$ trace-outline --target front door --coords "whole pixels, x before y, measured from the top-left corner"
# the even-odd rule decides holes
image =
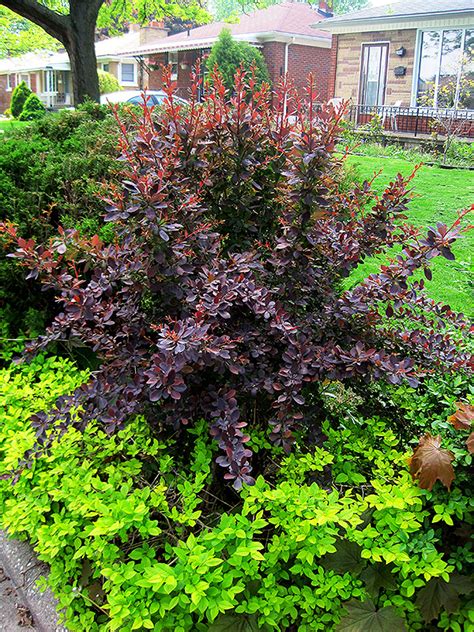
[[[376,44],[363,44],[362,49],[361,70],[360,79],[359,96],[360,104],[366,106],[380,106],[384,104],[388,56],[388,43],[380,43]]]

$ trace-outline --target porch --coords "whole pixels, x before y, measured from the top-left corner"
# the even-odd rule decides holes
[[[356,130],[369,124],[377,116],[384,131],[390,134],[399,136],[408,135],[414,137],[430,136],[434,131],[441,136],[453,136],[469,139],[474,139],[474,110],[421,107],[381,106],[353,105],[349,107],[348,120]]]
[[[47,68],[39,73],[39,86],[38,95],[41,100],[47,109],[53,109],[53,110],[73,105],[73,98],[71,90],[72,81],[71,80],[71,72],[68,70],[59,70],[51,68]]]

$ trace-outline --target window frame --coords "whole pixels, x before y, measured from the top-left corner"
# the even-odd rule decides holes
[[[128,62],[120,62],[120,84],[123,85],[132,86],[137,85],[137,72],[136,63],[131,61],[126,61]],[[133,68],[133,80],[129,81],[123,79],[123,67],[126,66],[132,66]]]
[[[474,111],[463,108],[458,108],[459,95],[463,65],[460,64],[456,82],[455,104],[453,108],[444,108],[438,106],[438,97],[439,83],[442,60],[442,48],[444,31],[460,30],[462,32],[460,48],[462,55],[464,51],[467,31],[474,30],[474,24],[472,25],[455,25],[436,27],[429,27],[417,29],[415,44],[415,48],[413,76],[411,95],[411,107],[417,108],[432,109],[459,110]],[[440,43],[437,62],[437,70],[435,82],[434,102],[432,106],[422,106],[418,105],[418,88],[420,69],[422,57],[422,52],[423,34],[426,32],[436,32],[440,34]]]
[[[360,57],[359,71],[358,88],[357,103],[362,105],[363,89],[363,75],[364,53],[364,47],[377,46],[386,46],[387,53],[386,58],[385,72],[384,79],[382,104],[377,106],[366,106],[369,107],[381,107],[385,104],[388,76],[388,69],[390,61],[390,52],[391,42],[388,40],[382,40],[380,41],[365,41],[361,42],[359,59]]]
[[[26,84],[29,89],[31,89],[31,77],[30,73],[24,72],[25,73],[18,72],[16,78],[16,85],[19,85],[24,80]],[[26,80],[23,78],[26,77]]]
[[[178,81],[179,71],[179,51],[168,51],[167,56],[167,63],[171,68],[171,81]],[[174,66],[176,68],[175,73],[173,70]],[[173,57],[175,59],[172,59],[172,55]]]
[[[14,88],[14,84],[13,86],[12,83],[12,77],[16,77],[14,73],[7,73],[7,79],[6,90],[7,92],[11,92]],[[13,82],[13,84],[15,83],[15,79]]]

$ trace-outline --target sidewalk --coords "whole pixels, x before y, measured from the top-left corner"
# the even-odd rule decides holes
[[[0,531],[0,632],[67,632],[66,628],[59,625],[55,599],[49,590],[43,593],[36,588],[36,581],[42,576],[47,575],[47,567],[38,561],[32,549],[27,543],[8,539],[4,531]]]

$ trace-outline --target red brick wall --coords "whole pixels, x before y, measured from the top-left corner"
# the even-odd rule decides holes
[[[184,98],[189,98],[189,89],[192,83],[190,77],[193,67],[196,63],[197,59],[202,55],[201,51],[181,51],[178,56],[178,70],[177,87],[176,94]],[[148,82],[145,81],[145,86],[152,90],[159,90],[163,88],[162,79],[162,65],[166,65],[167,61],[167,53],[162,53],[154,56],[148,61],[149,65],[155,67],[148,74]],[[181,68],[181,64],[186,64],[187,68]]]
[[[276,84],[284,74],[284,56],[285,44],[278,42],[266,42],[261,50],[264,56],[272,83]]]
[[[315,84],[321,101],[327,100],[329,92],[329,80],[331,57],[331,50],[318,47],[290,44],[288,51],[288,73],[298,90],[302,91],[307,84],[308,74],[312,73],[315,79]],[[284,73],[285,44],[280,42],[270,42],[264,44],[262,49],[269,71],[271,82],[276,83]]]
[[[327,100],[329,93],[329,86],[328,82],[330,69],[331,55],[331,50],[317,47],[290,44],[288,54],[288,71],[290,76],[294,81],[297,88],[301,90],[305,87],[308,75],[311,71],[314,75],[319,95],[321,101]],[[262,51],[269,70],[270,78],[273,84],[277,83],[284,72],[284,66],[285,44],[280,42],[267,42],[262,46]],[[191,84],[190,77],[190,71],[201,53],[197,51],[184,51],[179,53],[179,61],[177,87],[178,95],[186,98]],[[160,68],[150,70],[148,77],[148,88],[157,90],[162,88],[162,72]],[[149,66],[157,66],[167,63],[167,54],[154,55],[149,61]],[[184,62],[188,66],[184,71],[179,65]]]
[[[10,107],[11,94],[13,93],[11,91],[7,91],[7,75],[0,75],[0,114],[3,114],[5,110]],[[13,88],[15,85],[15,75],[11,75],[11,80],[10,84]]]

